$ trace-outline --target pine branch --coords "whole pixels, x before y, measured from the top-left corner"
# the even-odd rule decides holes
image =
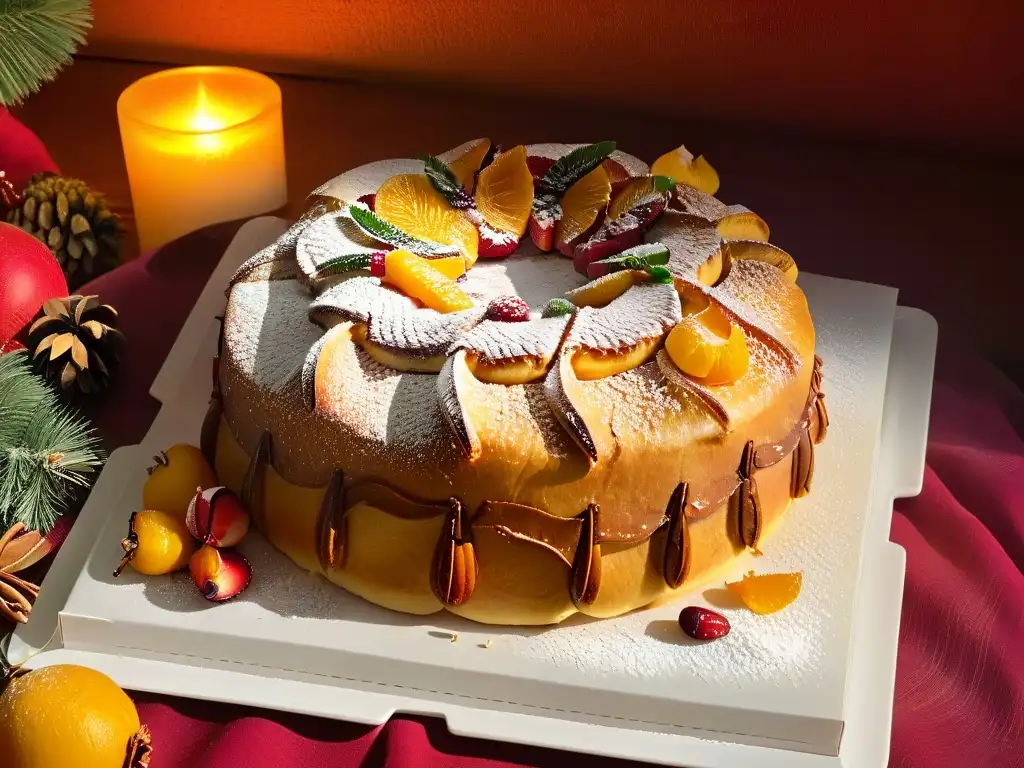
[[[93,22],[88,0],[0,0],[0,104],[15,105],[55,77],[61,68],[71,63],[71,57],[78,46],[84,43],[86,32]]]
[[[56,393],[32,373],[27,363],[27,352],[16,352],[0,356],[0,525],[5,531],[16,522],[22,522],[28,529],[48,533],[58,517],[66,513],[76,486],[87,487],[103,460],[98,435],[67,406],[62,404]]]

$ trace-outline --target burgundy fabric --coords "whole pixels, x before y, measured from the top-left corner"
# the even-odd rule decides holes
[[[4,171],[7,179],[13,183],[16,189],[21,190],[33,174],[45,171],[59,173],[59,170],[46,148],[37,136],[9,113],[6,109],[0,106],[0,171]]]
[[[1024,394],[986,362],[942,333],[936,377],[924,490],[917,498],[897,502],[891,538],[907,550],[907,578],[899,650],[891,758],[891,768],[945,768],[959,764],[979,768],[1018,768],[1024,764],[1024,515]],[[613,768],[627,763],[450,736],[441,720],[399,717],[378,728],[195,701],[138,695],[141,718],[151,727],[156,750],[151,768],[209,768],[259,766],[278,768],[346,768],[366,766],[433,768],[526,765]],[[210,273],[239,225],[227,224],[204,230],[99,278],[84,288],[117,307],[128,342],[124,363],[109,391],[86,406],[110,448],[139,441],[158,410],[147,390]]]

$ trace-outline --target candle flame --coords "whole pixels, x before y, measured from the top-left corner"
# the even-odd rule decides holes
[[[211,114],[209,110],[209,97],[204,83],[200,82],[197,87],[197,94],[195,106],[192,117],[191,123],[193,130],[205,132],[219,131],[226,126],[223,120],[219,119]]]

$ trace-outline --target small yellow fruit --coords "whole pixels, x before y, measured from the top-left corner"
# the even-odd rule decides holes
[[[128,563],[138,572],[144,575],[163,575],[179,570],[187,566],[196,546],[184,520],[175,515],[156,510],[146,510],[132,514],[129,523],[129,534],[122,542],[125,555],[114,576],[118,575]]]
[[[755,575],[752,570],[746,574],[740,582],[727,582],[726,587],[740,598],[751,611],[760,615],[767,615],[780,611],[796,600],[802,590],[802,572]]]
[[[739,326],[731,322],[717,306],[709,305],[704,309],[694,314],[684,313],[684,318],[669,334],[665,344],[665,348],[673,362],[686,374],[708,385],[727,384],[738,380],[749,368],[749,353],[744,332]]]
[[[154,458],[156,463],[149,469],[149,476],[143,488],[143,506],[147,509],[157,509],[180,516],[183,520],[190,502],[197,488],[206,489],[217,485],[216,476],[199,448],[184,444],[176,444]]]
[[[13,680],[0,698],[0,764],[7,768],[55,768],[60,765],[78,768],[134,768],[145,764],[144,759],[150,751],[148,731],[141,725],[134,703],[109,677],[91,669],[73,665],[55,665],[30,672]]]

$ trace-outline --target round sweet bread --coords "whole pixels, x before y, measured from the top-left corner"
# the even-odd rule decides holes
[[[299,565],[378,605],[418,615],[447,610],[478,622],[550,625],[578,612],[595,617],[614,616],[695,588],[749,547],[756,549],[793,500],[810,490],[814,447],[827,428],[813,325],[792,258],[768,242],[765,222],[742,206],[726,206],[708,193],[710,166],[681,149],[649,166],[606,142],[592,145],[533,145],[498,152],[484,139],[431,158],[375,162],[342,174],[314,192],[307,213],[274,243],[248,260],[231,280],[211,404],[201,442],[222,483],[239,493],[265,536]]]

